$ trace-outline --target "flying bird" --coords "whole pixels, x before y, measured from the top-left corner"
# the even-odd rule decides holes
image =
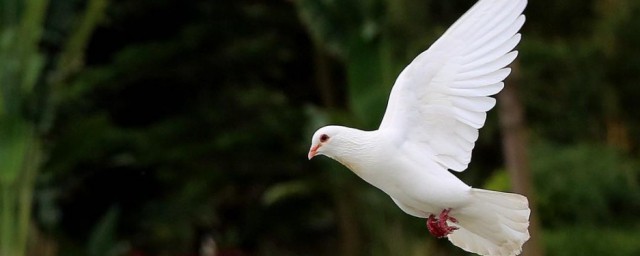
[[[400,74],[394,84],[382,122],[377,130],[365,131],[347,127],[332,125],[320,128],[313,135],[308,159],[318,155],[324,155],[338,161],[364,180],[388,194],[401,210],[410,215],[425,219],[428,230],[436,237],[446,237],[455,245],[467,251],[483,255],[516,255],[520,253],[523,245],[529,238],[528,228],[530,211],[527,198],[522,195],[472,188],[456,177],[451,171],[461,172],[467,169],[479,130],[484,125],[487,111],[493,108],[496,101],[491,96],[501,91],[504,86],[503,81],[511,71],[507,66],[516,58],[517,53],[514,49],[522,38],[518,32],[526,19],[523,13],[527,0],[480,0],[461,17],[429,48],[417,56]]]

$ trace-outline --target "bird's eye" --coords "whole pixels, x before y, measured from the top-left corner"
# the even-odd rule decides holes
[[[328,135],[324,134],[323,133],[320,137],[320,142],[324,143],[325,142],[330,138]]]

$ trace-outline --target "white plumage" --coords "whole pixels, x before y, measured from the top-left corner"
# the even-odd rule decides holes
[[[471,188],[462,182],[447,169],[460,172],[466,169],[471,159],[471,152],[478,137],[478,129],[484,125],[487,111],[494,107],[496,99],[489,97],[500,91],[504,85],[503,81],[511,71],[507,67],[516,57],[518,52],[513,50],[522,37],[517,33],[525,21],[523,13],[527,0],[480,0],[456,22],[427,50],[419,55],[404,69],[395,82],[383,120],[378,130],[365,131],[339,126],[327,126],[320,129],[313,136],[309,159],[317,154],[329,156],[346,166],[363,179],[391,196],[393,200],[404,212],[417,217],[425,218],[451,208],[449,215],[458,221],[445,223],[460,229],[446,235],[451,242],[462,249],[483,255],[515,255],[520,253],[522,246],[529,238],[528,228],[530,211],[526,197],[519,195]]]

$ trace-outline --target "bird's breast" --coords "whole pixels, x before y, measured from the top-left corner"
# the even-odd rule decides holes
[[[410,154],[397,149],[389,150],[371,151],[365,161],[340,161],[347,167],[364,180],[383,191],[392,197],[412,207],[427,210],[438,208],[453,207],[465,200],[466,194],[470,188],[450,172],[427,156],[416,158]]]

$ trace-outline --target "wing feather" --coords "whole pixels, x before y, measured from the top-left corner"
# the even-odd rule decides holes
[[[516,16],[517,18],[510,20],[511,19],[500,20],[500,23],[495,27],[485,33],[475,32],[481,35],[481,37],[476,39],[476,41],[473,41],[465,51],[464,54],[477,50],[481,47],[485,47],[486,44],[492,45],[500,43],[512,36],[521,28],[525,21],[525,16]],[[521,9],[516,10],[521,12]]]
[[[489,110],[494,107],[496,102],[494,98],[486,97],[452,97],[452,101],[453,105],[462,109],[477,112],[485,112]]]
[[[486,112],[495,107],[495,99],[488,97],[499,92],[504,86],[503,81],[511,71],[507,66],[514,61],[518,53],[514,49],[521,40],[521,36],[518,32],[525,22],[523,13],[527,0],[480,0],[445,32],[429,49],[421,53],[402,71],[393,87],[385,115],[380,126],[381,130],[388,129],[398,133],[397,139],[402,140],[398,145],[411,144],[410,148],[421,148],[438,163],[451,170],[462,171],[466,169],[471,158],[471,152],[478,137],[478,129],[482,127],[486,120]]]
[[[512,51],[496,59],[486,61],[476,61],[462,65],[460,68],[459,72],[464,73],[465,71],[478,70],[481,72],[480,70],[488,72],[502,68],[508,65],[513,62],[519,53],[516,51]]]
[[[497,83],[502,81],[509,75],[511,70],[507,68],[496,70],[494,67],[493,71],[485,72],[477,72],[480,73],[484,73],[481,75],[477,75],[473,77],[469,77],[465,75],[458,80],[453,82],[450,87],[455,88],[475,88],[488,85]],[[478,69],[484,71],[482,67]]]
[[[517,46],[521,39],[521,35],[518,33],[500,45],[498,45],[494,48],[490,47],[484,47],[475,51],[475,52],[470,53],[464,57],[464,62],[468,62],[474,60],[480,59],[483,61],[492,60],[497,58],[509,52]]]
[[[476,112],[464,109],[457,107],[453,107],[458,120],[464,123],[465,124],[477,129],[483,127],[486,117],[486,113],[484,112]]]
[[[504,86],[504,82],[501,82],[489,85],[472,88],[450,88],[450,90],[452,95],[465,96],[475,97],[480,96],[484,96],[493,95],[497,93],[502,90]]]

